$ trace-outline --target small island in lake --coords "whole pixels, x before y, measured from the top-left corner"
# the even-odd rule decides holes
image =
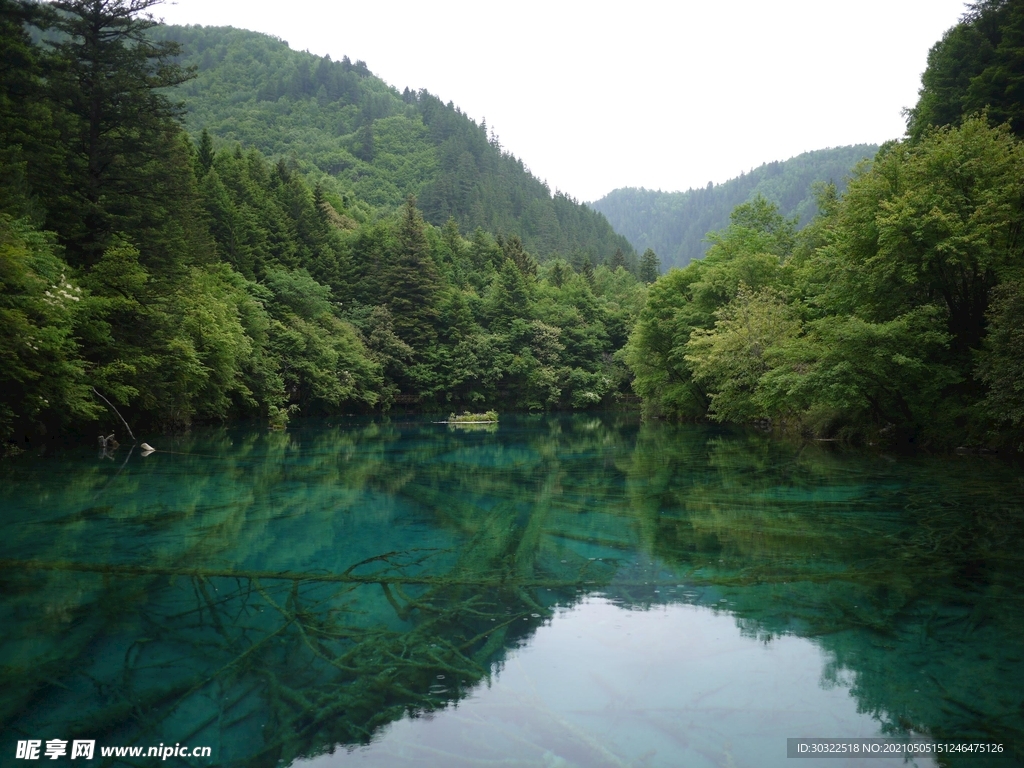
[[[492,424],[498,422],[498,413],[493,410],[481,413],[471,413],[467,411],[460,415],[455,414],[454,412],[450,414],[447,420],[449,424]]]

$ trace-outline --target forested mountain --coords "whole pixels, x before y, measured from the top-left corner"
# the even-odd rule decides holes
[[[435,226],[425,221],[414,197],[398,187],[420,177],[403,173],[439,148],[428,139],[442,125],[454,126],[451,147],[474,135],[483,142],[480,157],[501,173],[478,170],[467,189],[473,199],[498,206],[478,185],[508,181],[509,200],[535,186],[539,195],[523,201],[611,231],[603,218],[565,199],[554,199],[508,155],[498,151],[470,121],[422,94],[404,103],[359,65],[324,64],[339,95],[352,85],[360,102],[316,110],[317,97],[263,99],[233,86],[216,95],[249,106],[222,118],[238,130],[231,140],[215,141],[206,129],[190,137],[168,92],[191,81],[177,42],[160,37],[143,13],[158,0],[60,0],[49,4],[0,0],[0,353],[0,435],[7,447],[32,445],[61,430],[97,429],[126,438],[130,425],[164,428],[249,416],[283,427],[291,413],[326,414],[388,409],[397,404],[433,410],[497,406],[503,409],[585,408],[610,403],[628,393],[629,376],[618,356],[646,294],[646,285],[623,266],[626,256],[611,237],[610,265],[595,264],[584,250],[540,263],[517,233],[474,229],[467,240],[452,217]],[[295,129],[297,151],[319,136],[343,158],[350,157],[337,134],[299,131],[301,114],[312,120],[351,118],[358,134],[374,136],[374,151],[338,177],[326,176],[285,148],[282,131]],[[314,62],[265,37],[237,33],[241,41],[260,40],[285,61]],[[206,54],[242,60],[236,75],[252,63],[250,48],[204,47]],[[428,163],[421,190],[436,206],[443,173]],[[415,141],[391,143],[390,130],[413,132]],[[379,109],[400,111],[360,123],[360,115]],[[530,220],[496,208],[509,224]],[[288,87],[269,76],[260,87]],[[560,225],[550,237],[570,237]],[[270,148],[276,158],[243,141]]]
[[[841,196],[833,186],[819,189],[819,216],[800,232],[771,201],[759,196],[735,209],[727,227],[711,236],[707,257],[657,279],[627,345],[626,356],[647,411],[675,417],[784,424],[809,434],[945,446],[999,447],[1024,452],[1024,145],[1020,138],[1022,107],[1021,47],[1024,7],[1018,0],[989,0],[977,4],[931,51],[919,102],[910,115],[907,137],[884,144],[871,163],[859,167]]]
[[[205,128],[218,146],[254,147],[268,156],[294,158],[302,172],[327,174],[337,180],[337,190],[377,207],[397,209],[409,194],[416,195],[427,222],[440,226],[453,216],[464,235],[479,228],[496,233],[519,236],[527,249],[538,256],[586,254],[595,265],[605,262],[620,249],[635,267],[629,242],[615,233],[604,217],[562,193],[555,194],[529,171],[521,160],[502,148],[495,138],[451,103],[445,104],[426,91],[400,93],[372,74],[364,62],[323,58],[290,49],[286,42],[258,33],[232,28],[168,26],[153,30],[155,38],[180,43],[180,65],[196,67],[196,77],[176,89],[175,97],[185,101],[187,127],[196,137]]]
[[[807,152],[785,161],[767,163],[725,183],[681,192],[668,192],[631,188],[616,189],[590,206],[606,216],[616,230],[627,238],[639,253],[649,248],[658,254],[664,267],[682,267],[703,256],[708,248],[707,233],[723,229],[729,222],[730,213],[735,207],[760,195],[776,204],[785,218],[796,218],[800,227],[809,222],[817,212],[813,187],[816,182],[833,182],[841,192],[856,163],[873,156],[877,149],[875,145],[855,145]]]
[[[710,241],[707,256],[659,278],[655,252],[636,256],[599,215],[547,191],[468,118],[426,94],[397,94],[356,64],[297,54],[271,38],[228,30],[159,30],[142,14],[158,0],[0,0],[0,435],[10,444],[33,444],[58,430],[187,425],[191,422],[257,416],[283,426],[290,413],[327,414],[408,405],[428,409],[498,406],[505,409],[582,408],[615,403],[633,387],[650,415],[787,424],[811,434],[944,445],[1021,446],[1024,440],[1024,150],[1018,131],[1020,3],[998,0],[979,3],[933,50],[906,138],[887,143],[855,171],[847,189],[818,185],[814,221],[800,229],[810,178],[839,178],[868,147],[850,148],[838,171],[789,183],[818,160],[747,174],[741,203]],[[960,39],[987,41],[990,51],[958,75],[950,48]],[[193,99],[194,134],[183,128],[184,113],[167,94]]]

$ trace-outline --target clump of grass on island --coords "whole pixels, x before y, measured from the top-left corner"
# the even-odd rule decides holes
[[[467,411],[460,415],[455,414],[454,412],[449,415],[448,419],[448,423],[496,423],[498,420],[498,413],[493,410],[481,413],[471,413]]]

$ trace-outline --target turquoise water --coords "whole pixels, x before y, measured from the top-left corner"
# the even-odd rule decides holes
[[[896,766],[892,759],[786,759],[786,738],[904,736],[1003,743],[1007,759],[918,759],[915,765],[1024,765],[1024,478],[1009,465],[978,457],[910,458],[788,442],[759,434],[688,425],[643,424],[624,415],[504,418],[499,426],[456,428],[421,421],[300,423],[284,434],[241,428],[149,439],[161,451],[145,457],[122,446],[111,459],[86,450],[47,457],[20,456],[0,466],[0,765],[29,763],[13,759],[18,739],[95,739],[98,765],[358,766]],[[99,745],[209,745],[213,758],[103,760]]]

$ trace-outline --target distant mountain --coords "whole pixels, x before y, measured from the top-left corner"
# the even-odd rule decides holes
[[[539,256],[585,254],[598,264],[621,250],[631,258],[633,250],[626,239],[616,234],[604,217],[564,194],[555,194],[518,159],[449,101],[447,105],[426,91],[401,93],[372,74],[364,62],[337,61],[290,49],[287,43],[271,36],[228,27],[168,26],[153,31],[161,37],[183,44],[183,64],[196,66],[197,77],[176,90],[187,109],[186,126],[194,135],[205,129],[222,144],[235,142],[296,163],[303,172],[333,176],[340,190],[377,207],[393,209],[414,193],[427,221],[440,226],[453,216],[464,234],[479,227],[491,232],[520,235],[527,249]]]
[[[817,181],[833,181],[841,191],[845,186],[845,180],[857,163],[874,155],[879,147],[863,144],[807,152],[785,161],[768,163],[722,184],[680,192],[665,192],[633,188],[617,189],[590,205],[595,210],[604,214],[618,233],[624,235],[639,253],[650,247],[658,254],[664,268],[681,267],[703,256],[708,244],[704,241],[707,233],[728,226],[730,212],[737,206],[760,194],[779,205],[781,212],[787,217],[797,216],[801,225],[807,223],[817,212],[812,186]]]

